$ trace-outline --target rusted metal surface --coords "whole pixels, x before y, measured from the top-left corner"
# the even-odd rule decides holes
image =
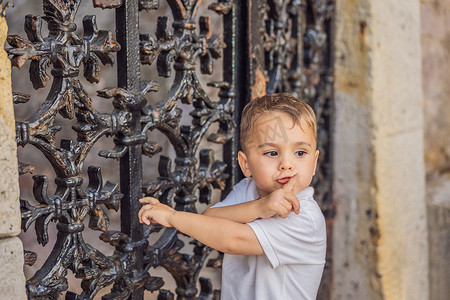
[[[213,189],[220,189],[225,195],[241,176],[236,163],[239,135],[237,127],[243,105],[253,97],[265,93],[287,91],[304,98],[315,108],[319,123],[320,168],[314,183],[319,201],[327,217],[332,216],[334,209],[331,205],[330,131],[332,78],[330,36],[332,9],[330,1],[219,1],[212,3],[190,0],[166,0],[171,13],[157,18],[155,33],[139,27],[139,18],[142,10],[158,10],[160,3],[156,0],[92,0],[43,0],[43,16],[29,15],[25,17],[26,38],[16,35],[9,35],[7,51],[14,67],[20,68],[30,61],[30,79],[35,89],[41,89],[52,81],[52,86],[37,112],[27,120],[16,122],[17,144],[23,147],[33,146],[43,153],[55,172],[56,192],[48,192],[48,176],[34,175],[33,195],[38,204],[21,198],[22,227],[25,231],[34,223],[38,243],[44,245],[54,238],[56,242],[46,262],[26,284],[29,299],[56,299],[65,291],[67,299],[93,299],[100,289],[111,286],[111,291],[102,299],[143,299],[144,291],[158,292],[160,299],[204,299],[218,299],[219,293],[207,278],[199,278],[199,272],[206,265],[215,268],[221,268],[221,256],[209,259],[212,249],[192,240],[193,253],[184,253],[184,243],[175,229],[162,229],[159,225],[143,226],[138,222],[139,198],[151,195],[178,210],[197,212],[196,203],[210,203]],[[99,166],[91,166],[83,173],[85,160],[95,144],[104,137],[113,137],[115,149],[99,151],[100,158],[120,160],[120,183],[104,182]],[[117,87],[100,90],[96,96],[113,101],[110,112],[98,112],[93,105],[93,95],[89,95],[79,78],[83,76],[90,84],[101,81],[101,65],[110,65],[117,60]],[[83,35],[76,34],[75,18],[80,4],[116,10],[116,32],[98,29],[95,15],[84,16],[82,23]],[[143,78],[140,68],[154,64],[161,82],[172,75],[173,80],[168,93],[156,101],[152,92],[157,92],[161,83]],[[102,231],[100,239],[115,248],[114,255],[106,256],[83,239],[85,224],[94,230]],[[142,161],[144,156],[154,159],[159,153],[158,178],[143,178]],[[166,291],[164,279],[150,275],[154,267],[164,267],[173,277],[177,285],[176,291]],[[71,128],[77,139],[60,138],[62,131],[57,116],[76,121]],[[69,270],[82,280],[82,294],[71,293],[66,275]],[[199,79],[198,72],[209,76],[216,70],[215,61],[222,59],[221,80],[206,83]],[[151,138],[154,131],[164,133],[176,153],[170,158],[161,143]],[[120,210],[121,231],[109,231],[109,209]],[[212,149],[200,149],[200,143],[205,140],[222,145],[224,155],[218,158]],[[29,96],[16,92],[13,101],[18,105],[28,105]],[[20,174],[32,173],[35,169],[29,163],[19,163]],[[211,23],[211,17],[221,18],[223,32],[216,32]],[[48,236],[49,221],[56,221],[57,237]],[[148,236],[163,230],[157,242],[149,246]],[[200,5],[207,6],[211,15],[198,15]],[[217,96],[208,96],[205,85],[217,89]],[[26,252],[27,264],[33,264],[36,254]],[[181,125],[181,118],[188,114],[191,119],[190,125]],[[42,36],[42,26],[48,26],[48,35]],[[209,129],[216,123],[218,129],[212,134]],[[88,186],[82,185],[87,176]]]
[[[110,8],[116,8],[120,7],[123,3],[123,0],[92,0],[93,4],[94,7],[98,7],[103,9]]]

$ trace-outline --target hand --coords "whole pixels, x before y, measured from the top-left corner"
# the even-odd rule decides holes
[[[300,204],[293,190],[293,189],[300,176],[298,172],[297,174],[290,178],[290,180],[279,189],[264,197],[259,200],[261,212],[261,218],[269,218],[274,215],[278,215],[279,217],[286,218],[290,212],[294,212],[299,215]]]
[[[139,203],[148,204],[143,206],[140,210],[138,214],[140,223],[144,223],[148,225],[152,222],[158,223],[166,227],[172,227],[172,224],[170,222],[170,217],[177,212],[172,208],[164,204],[161,204],[157,199],[150,197],[139,199]]]

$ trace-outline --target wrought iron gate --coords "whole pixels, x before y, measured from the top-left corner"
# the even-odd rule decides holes
[[[102,299],[143,299],[144,291],[158,292],[158,299],[179,299],[215,299],[219,297],[208,278],[199,278],[199,271],[207,262],[209,266],[220,266],[220,257],[208,260],[211,249],[195,241],[192,255],[183,253],[184,242],[177,231],[156,226],[146,227],[138,223],[139,198],[149,194],[180,210],[197,212],[196,203],[210,203],[213,189],[222,189],[224,196],[240,176],[235,159],[239,141],[236,129],[243,105],[259,93],[287,91],[308,100],[317,113],[319,124],[320,169],[315,178],[316,196],[327,218],[332,217],[334,210],[331,204],[330,125],[332,106],[331,32],[333,1],[317,0],[223,0],[211,1],[191,0],[166,0],[171,12],[157,17],[155,32],[149,32],[138,23],[144,11],[159,11],[160,0],[43,0],[43,16],[29,15],[25,17],[26,38],[9,34],[7,50],[13,65],[19,68],[29,61],[30,78],[34,89],[40,89],[52,82],[51,88],[37,111],[25,121],[16,121],[17,144],[23,147],[34,146],[48,159],[55,173],[56,192],[50,194],[47,175],[34,175],[33,199],[21,199],[22,227],[25,232],[34,222],[38,243],[45,245],[49,240],[48,223],[55,220],[58,232],[53,250],[44,264],[27,283],[27,292],[30,299],[57,299],[65,292],[65,299],[93,299],[100,289],[111,286],[111,291]],[[93,166],[84,169],[85,159],[97,142],[111,136],[115,145],[114,150],[100,150],[101,158],[120,160],[120,185],[108,181],[104,183],[100,168]],[[77,12],[80,4],[116,10],[116,32],[98,29],[95,15],[86,15],[82,20],[83,33],[77,33]],[[117,87],[100,90],[96,96],[87,93],[80,72],[90,84],[100,82],[101,65],[113,64],[117,60]],[[100,239],[116,248],[112,256],[105,255],[84,240],[85,224],[94,230],[102,231]],[[172,75],[173,80],[167,93],[159,98],[150,93],[158,90],[159,82],[143,78],[141,69],[154,64],[161,82]],[[154,159],[159,155],[158,178],[143,178],[142,161],[144,156]],[[163,267],[174,277],[177,287],[175,291],[165,290],[164,278],[151,276],[154,267]],[[106,209],[120,210],[121,231],[108,231],[109,217]],[[82,294],[70,292],[67,276],[68,269],[82,280]],[[161,131],[170,142],[175,154],[170,158],[160,142],[152,140],[154,131]],[[197,15],[200,7],[207,7],[222,23],[223,32],[216,32],[210,17]],[[112,99],[113,109],[107,113],[97,111],[94,104],[99,98]],[[213,149],[199,149],[203,140],[222,145],[223,157],[216,158]],[[61,138],[64,124],[58,114],[71,123],[76,139]],[[216,69],[220,72],[221,80],[204,83],[199,74],[212,74]],[[31,97],[16,90],[13,103],[26,103]],[[20,163],[20,174],[28,174],[33,168],[30,164]],[[156,243],[149,245],[148,237],[160,231],[161,235]],[[218,89],[212,97],[206,92],[205,85]],[[26,252],[26,262],[33,263],[35,253]],[[184,125],[182,121],[188,114],[191,118],[190,124]],[[214,61],[220,59],[222,68],[214,68]],[[325,298],[327,289],[323,286],[320,297]],[[48,29],[48,36],[43,36],[44,23]],[[218,124],[216,132],[210,133],[213,124]]]

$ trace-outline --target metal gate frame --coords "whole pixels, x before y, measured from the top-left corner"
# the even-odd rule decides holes
[[[315,109],[319,125],[318,140],[321,156],[314,182],[316,197],[327,219],[333,217],[334,207],[331,198],[330,132],[332,113],[332,82],[331,37],[333,1],[307,0],[278,1],[274,0],[243,1],[221,0],[215,3],[204,4],[195,0],[167,0],[173,16],[158,17],[156,33],[141,33],[139,26],[139,11],[159,9],[159,0],[92,0],[93,6],[116,10],[116,38],[112,32],[98,29],[95,16],[85,16],[82,23],[84,31],[82,37],[75,33],[77,26],[74,22],[78,6],[89,2],[80,0],[42,0],[44,16],[28,15],[24,18],[27,38],[9,34],[7,51],[14,67],[20,67],[30,60],[30,79],[35,89],[43,88],[52,80],[51,90],[37,112],[27,120],[16,122],[17,144],[23,147],[32,145],[45,155],[55,171],[57,188],[54,194],[47,193],[48,177],[34,174],[33,194],[37,204],[21,198],[22,227],[25,232],[34,222],[38,243],[44,245],[49,241],[48,223],[55,220],[58,231],[56,243],[46,262],[26,284],[29,299],[56,299],[67,290],[65,299],[93,299],[100,289],[112,285],[111,292],[102,299],[143,299],[144,291],[159,291],[158,299],[174,299],[174,293],[164,289],[164,278],[150,276],[152,267],[162,266],[171,273],[177,284],[177,299],[218,299],[219,291],[213,289],[209,279],[197,278],[212,249],[194,240],[194,254],[181,253],[184,244],[175,229],[165,229],[157,243],[149,246],[148,235],[163,229],[155,224],[148,228],[139,223],[137,213],[141,206],[138,201],[143,195],[154,196],[178,210],[196,212],[196,202],[210,203],[212,189],[222,189],[224,196],[241,176],[236,164],[239,136],[237,128],[242,108],[250,99],[263,93],[287,91],[307,100]],[[87,189],[82,188],[84,160],[95,143],[104,136],[114,137],[115,149],[100,151],[100,157],[120,160],[120,193],[117,184],[107,181],[104,185],[100,167],[90,166],[87,170],[89,183]],[[78,77],[83,68],[83,76],[91,83],[100,81],[100,64],[113,64],[115,52],[117,55],[117,87],[99,91],[97,96],[112,100],[114,108],[110,113],[99,113],[92,105],[93,99],[88,95]],[[159,143],[149,140],[148,134],[157,129],[166,136],[175,150],[176,158],[161,156],[158,169],[160,176],[149,183],[144,183],[142,171],[142,154],[151,157],[163,150]],[[158,82],[142,80],[140,70],[141,64],[156,64],[159,76],[165,78],[175,71],[175,79],[167,96],[155,105],[147,105],[147,93],[158,90]],[[195,72],[198,68],[203,74],[213,74],[213,61],[223,56],[223,81],[207,83],[218,90],[218,97],[210,100]],[[89,216],[89,228],[102,231],[100,239],[115,247],[114,255],[108,257],[83,240],[84,220]],[[69,120],[77,120],[72,126],[77,135],[77,140],[62,139],[60,145],[56,145],[56,136],[62,127],[55,121],[57,113]],[[223,18],[223,33],[214,34],[209,17],[197,16],[198,5],[205,5]],[[106,209],[121,210],[121,231],[108,231],[109,220]],[[198,149],[200,141],[205,140],[223,145],[224,161],[216,159],[211,149]],[[83,293],[79,295],[69,290],[66,274],[69,269],[82,281]],[[180,125],[180,119],[184,112],[177,106],[179,102],[191,105],[191,126]],[[320,298],[326,299],[331,255],[329,254]],[[31,96],[14,92],[14,103],[26,103]],[[33,166],[19,162],[20,175],[29,173]],[[217,132],[206,136],[208,128],[214,123],[220,124]],[[32,264],[36,254],[26,251],[26,262]],[[44,38],[41,32],[44,20],[50,33]],[[209,265],[220,266],[220,258],[209,260]],[[202,290],[196,289],[198,280]]]

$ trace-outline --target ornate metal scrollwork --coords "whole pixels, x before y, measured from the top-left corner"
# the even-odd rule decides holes
[[[94,230],[107,231],[109,220],[103,207],[118,210],[122,195],[117,190],[117,184],[109,182],[103,185],[100,169],[96,167],[88,167],[89,184],[85,191],[82,187],[82,169],[85,158],[96,141],[105,135],[116,135],[127,130],[129,119],[126,111],[116,110],[109,114],[104,114],[97,112],[78,78],[81,65],[84,65],[84,77],[90,82],[98,82],[100,78],[100,70],[99,63],[113,64],[112,53],[117,52],[120,48],[110,31],[98,30],[95,16],[86,16],[83,20],[84,36],[75,35],[76,26],[74,18],[81,1],[43,1],[44,17],[29,15],[25,17],[25,29],[28,39],[12,35],[8,36],[8,43],[13,47],[6,50],[12,57],[12,65],[20,68],[27,60],[31,60],[30,69],[30,77],[35,89],[44,88],[53,76],[53,83],[49,94],[37,112],[28,121],[16,123],[17,143],[22,146],[30,144],[39,149],[47,158],[55,170],[57,190],[54,195],[47,195],[47,177],[35,174],[33,192],[39,206],[33,206],[26,200],[21,200],[22,224],[24,231],[34,222],[39,243],[45,245],[49,240],[47,229],[49,221],[57,221],[58,237],[52,252],[42,267],[27,283],[27,295],[33,299],[57,299],[60,293],[68,289],[66,275],[69,268],[82,282],[83,292],[80,296],[68,291],[65,299],[92,299],[100,289],[116,282],[124,281],[124,277],[132,273],[134,253],[145,245],[128,244],[128,249],[123,249],[123,245],[116,245],[116,256],[107,257],[83,240],[84,221],[89,215],[89,227]],[[78,119],[73,128],[78,136],[77,142],[62,139],[60,147],[56,145],[56,135],[62,128],[54,121],[57,113],[67,119]],[[45,39],[41,34],[42,20],[47,21],[49,34]],[[141,283],[134,281],[125,285],[130,288],[120,295],[130,294],[134,286]],[[30,98],[16,93],[15,102],[25,102]],[[104,234],[100,237],[112,244],[111,234]],[[32,167],[21,164],[24,173]],[[51,77],[46,71],[52,65]],[[148,273],[141,281],[148,279]],[[28,254],[33,263],[33,255]]]
[[[232,118],[233,98],[228,96],[231,84],[227,82],[210,83],[222,91],[222,98],[217,102],[210,100],[195,73],[199,60],[201,73],[209,74],[213,73],[213,60],[219,58],[225,45],[221,36],[212,35],[209,17],[200,17],[197,31],[197,1],[168,1],[175,18],[171,30],[168,17],[159,17],[156,38],[149,34],[141,35],[141,63],[150,65],[156,57],[160,77],[166,77],[175,69],[175,81],[167,97],[154,106],[146,105],[145,93],[158,90],[159,84],[153,81],[138,83],[141,87],[139,94],[122,87],[100,90],[97,96],[113,99],[113,111],[107,114],[96,111],[89,96],[78,78],[82,66],[84,77],[92,84],[100,81],[100,64],[113,64],[113,53],[121,49],[111,32],[97,29],[95,16],[86,16],[83,20],[84,35],[79,37],[76,32],[75,16],[81,1],[71,0],[57,1],[43,0],[44,16],[27,15],[25,19],[26,39],[16,35],[8,35],[9,53],[13,66],[20,68],[30,59],[30,78],[34,88],[39,89],[53,81],[49,94],[36,113],[26,121],[16,123],[17,143],[22,146],[33,145],[43,153],[55,170],[57,191],[52,196],[47,192],[47,176],[35,174],[33,193],[38,206],[26,200],[21,200],[23,231],[35,224],[38,242],[44,246],[49,240],[48,225],[50,221],[57,221],[58,236],[52,252],[42,267],[27,283],[27,292],[31,299],[57,299],[61,293],[68,289],[67,271],[71,270],[77,278],[81,278],[83,291],[80,295],[67,291],[65,299],[93,299],[100,289],[113,284],[111,292],[103,299],[127,299],[139,290],[158,291],[164,286],[164,280],[149,275],[149,268],[161,266],[170,271],[178,283],[177,294],[188,299],[194,299],[198,293],[196,286],[199,272],[211,249],[196,242],[193,255],[179,253],[183,245],[176,231],[167,229],[157,244],[148,246],[147,236],[160,228],[149,228],[138,241],[122,232],[108,231],[109,218],[104,208],[118,210],[123,196],[118,190],[118,185],[108,181],[104,186],[99,167],[88,167],[89,185],[83,190],[83,164],[87,155],[97,141],[104,136],[113,136],[116,147],[112,150],[102,150],[99,155],[106,158],[122,159],[130,153],[132,147],[142,147],[142,154],[152,157],[163,149],[157,142],[147,141],[147,133],[157,129],[166,135],[177,153],[174,171],[171,165],[172,160],[162,155],[159,169],[161,178],[143,187],[143,193],[158,196],[163,202],[171,204],[174,199],[176,209],[195,212],[196,194],[198,189],[201,202],[210,203],[211,188],[224,188],[227,176],[224,171],[227,164],[214,159],[213,150],[201,150],[198,160],[198,145],[212,123],[217,122],[221,124],[219,131],[209,137],[210,142],[223,143],[230,139],[235,125]],[[116,248],[114,256],[106,256],[83,240],[84,220],[89,216],[90,229],[103,231],[99,238]],[[77,119],[72,128],[77,133],[77,142],[63,139],[58,147],[56,143],[61,127],[56,121],[57,114],[68,120]],[[191,126],[180,126],[182,111],[177,105],[178,101],[193,105]],[[202,278],[201,297],[206,298],[213,293],[210,282]],[[139,1],[139,9],[157,9],[159,3],[152,1]],[[31,97],[15,92],[14,103],[26,103]],[[98,0],[95,5],[105,8],[129,5],[121,2],[107,4]],[[21,175],[32,170],[34,166],[21,163]],[[33,252],[27,252],[27,262],[32,265],[37,257]],[[47,23],[49,34],[44,38],[41,33],[43,20]],[[161,290],[160,297],[166,299],[174,297],[170,291]],[[139,253],[143,253],[144,265],[137,268]]]
[[[313,183],[316,189],[315,196],[326,214],[333,214],[330,195],[331,187],[330,143],[329,134],[331,112],[332,86],[333,78],[330,58],[331,20],[333,9],[333,2],[325,0],[317,1],[302,0],[298,1],[276,1],[268,0],[265,6],[261,7],[265,27],[261,31],[264,37],[265,69],[268,77],[267,89],[268,93],[287,91],[306,100],[315,110],[319,126],[318,143],[321,153],[320,157],[319,168]]]
[[[198,1],[187,1],[183,2],[168,0],[174,18],[172,27],[168,17],[159,17],[155,37],[151,34],[141,34],[140,55],[142,64],[151,64],[156,61],[158,73],[162,77],[171,76],[172,64],[175,71],[175,78],[167,99],[163,100],[155,106],[147,106],[142,120],[143,132],[157,129],[166,135],[175,149],[177,157],[173,160],[165,156],[160,157],[159,168],[160,178],[144,186],[144,194],[158,198],[164,203],[171,205],[173,199],[177,210],[196,212],[195,202],[210,203],[211,189],[216,188],[224,189],[226,176],[225,172],[226,164],[214,158],[213,150],[202,149],[198,160],[198,146],[212,123],[217,122],[221,124],[219,132],[209,135],[208,141],[225,144],[231,137],[235,124],[233,118],[233,98],[229,96],[230,82],[215,82],[210,85],[221,89],[223,97],[216,103],[210,100],[196,75],[197,61],[200,61],[200,71],[204,74],[213,74],[213,61],[221,56],[221,51],[225,46],[221,36],[212,35],[210,17],[199,17],[199,25],[195,23]],[[147,256],[158,257],[155,261],[170,272],[178,285],[176,292],[179,298],[193,299],[198,293],[197,287],[198,275],[211,249],[195,241],[194,256],[179,253],[183,245],[173,230],[168,229],[158,243],[149,247]],[[181,112],[177,105],[177,101],[193,105],[193,109],[190,113],[192,121],[190,126],[178,125]],[[202,279],[202,297],[213,292],[207,279]],[[147,148],[159,148],[156,142],[151,142]],[[152,155],[155,151],[143,151]],[[199,199],[195,194],[199,190]]]

